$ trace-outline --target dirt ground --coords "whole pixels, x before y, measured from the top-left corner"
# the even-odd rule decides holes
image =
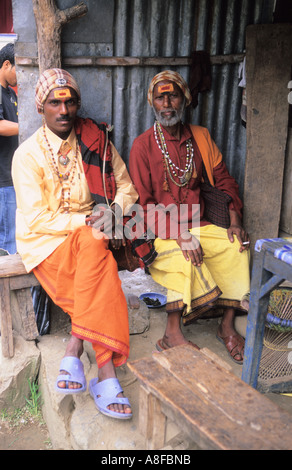
[[[5,418],[0,420],[0,450],[50,450],[51,448],[50,437],[45,424],[38,419],[34,419],[30,416],[22,417],[17,423],[13,420]]]

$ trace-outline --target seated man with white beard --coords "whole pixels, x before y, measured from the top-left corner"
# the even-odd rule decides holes
[[[144,211],[144,219],[148,227],[154,235],[157,257],[149,269],[151,275],[156,282],[167,288],[167,323],[164,335],[156,344],[158,351],[188,342],[181,329],[181,321],[187,324],[203,316],[210,308],[219,307],[224,309],[223,317],[217,333],[217,338],[224,343],[231,357],[238,363],[243,363],[244,340],[234,329],[234,319],[236,311],[242,309],[240,301],[249,290],[249,237],[242,225],[242,204],[239,196],[237,183],[229,174],[220,152],[206,128],[186,124],[181,121],[184,110],[191,102],[191,94],[185,81],[177,72],[165,71],[158,74],[152,79],[148,92],[148,102],[153,108],[156,120],[152,127],[135,139],[131,151],[129,164],[131,177],[139,194],[139,202]],[[228,195],[227,216],[227,224],[225,228],[209,221],[206,214],[202,190],[202,181],[206,181],[207,175],[211,185]],[[197,223],[193,215],[197,213]],[[164,219],[164,228],[160,225]],[[169,207],[173,210],[162,210]]]

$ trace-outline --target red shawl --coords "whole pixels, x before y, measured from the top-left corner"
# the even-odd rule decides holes
[[[112,164],[112,154],[110,145],[106,146],[105,162],[104,159],[104,153],[106,144],[108,127],[106,123],[97,123],[93,120],[89,118],[77,118],[75,124],[75,130],[82,156],[84,170],[92,197],[97,204],[106,203],[111,204],[115,197],[116,191],[116,187]],[[130,246],[133,254],[141,260],[143,265],[149,266],[154,260],[157,255],[154,249],[152,242],[144,238],[134,239],[131,242],[127,240],[128,246]],[[124,225],[129,221],[129,217],[124,217]],[[103,181],[103,167],[104,169],[104,184]]]

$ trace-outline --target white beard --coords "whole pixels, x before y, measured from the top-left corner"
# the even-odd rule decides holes
[[[162,111],[156,111],[155,107],[153,105],[153,109],[156,120],[163,126],[166,127],[170,127],[175,125],[179,122],[181,121],[185,108],[185,100],[184,100],[180,108],[181,109],[175,110],[171,109]],[[166,118],[162,116],[162,113],[170,110],[175,114],[170,118]]]

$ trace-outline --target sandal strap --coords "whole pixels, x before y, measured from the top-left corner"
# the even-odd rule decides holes
[[[92,379],[90,386],[91,392],[95,395],[95,399],[99,404],[101,406],[105,408],[106,407],[113,404],[117,404],[130,405],[128,398],[122,397],[117,397],[118,394],[124,392],[117,378],[112,378],[106,379],[98,383],[98,378],[95,379]]]
[[[227,348],[230,352],[230,353],[237,347],[243,346],[242,347],[242,351],[244,348],[244,341],[240,335],[231,335],[233,336],[224,337],[223,340]]]
[[[61,381],[67,382],[66,383],[66,387],[68,387],[69,383],[70,382],[74,382],[79,384],[82,386],[84,385],[84,381],[81,380],[80,376],[77,377],[77,376],[65,374],[59,374],[57,378],[57,384]]]
[[[106,379],[100,382],[99,383],[98,378],[96,378],[91,380],[91,390],[92,390],[94,394],[102,396],[102,395],[113,396],[123,392],[123,390],[117,378],[112,378]]]
[[[222,342],[225,346],[232,359],[238,363],[241,361],[236,360],[235,357],[240,356],[242,360],[244,358],[243,357],[245,342],[241,335],[237,334],[233,335],[223,337],[217,336],[217,337],[221,343]],[[237,347],[238,351],[234,351]]]
[[[65,356],[61,361],[59,369],[60,371],[63,370],[67,372],[71,375],[75,375],[73,373],[84,374],[84,367],[82,361],[76,357],[72,356]]]
[[[65,374],[59,374],[57,378],[55,386],[57,391],[64,393],[80,393],[86,390],[87,386],[86,383],[86,379],[84,373],[84,367],[82,362],[79,358],[72,356],[65,356],[62,360],[60,364],[59,370],[68,372]],[[69,382],[75,382],[82,386],[77,389],[69,389]],[[65,381],[66,387],[62,388],[58,385],[60,381]]]

